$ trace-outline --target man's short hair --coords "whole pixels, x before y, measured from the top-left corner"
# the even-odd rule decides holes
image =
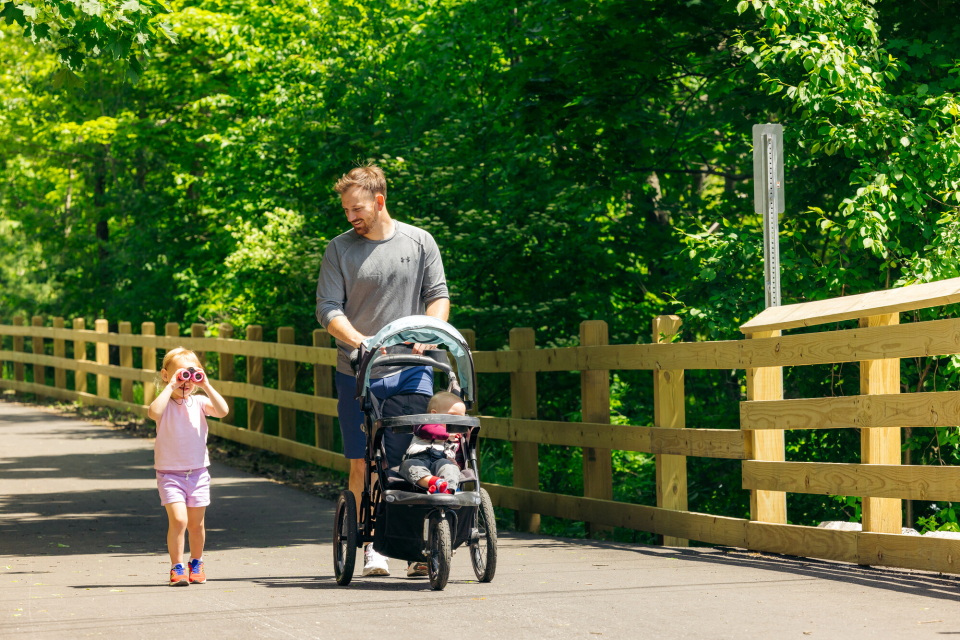
[[[373,162],[364,166],[354,168],[348,173],[342,176],[335,184],[334,190],[341,195],[353,187],[358,187],[371,196],[382,195],[385,199],[387,192],[387,183],[382,169]]]

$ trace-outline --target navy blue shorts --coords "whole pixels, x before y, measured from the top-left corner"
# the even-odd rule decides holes
[[[421,394],[404,398],[405,407],[399,407],[390,413],[405,414],[426,413],[426,404],[433,395],[433,370],[428,367],[413,367],[393,376],[370,380],[370,387],[374,394],[381,402],[398,395]],[[344,447],[344,454],[347,459],[363,459],[366,447],[366,437],[362,430],[363,418],[359,401],[355,399],[356,393],[356,377],[336,372],[336,383],[338,398],[338,414]],[[389,462],[398,455],[401,459],[410,438],[409,434],[400,442],[392,442],[397,438],[389,439],[385,436],[385,443]],[[399,459],[390,467],[400,464]]]

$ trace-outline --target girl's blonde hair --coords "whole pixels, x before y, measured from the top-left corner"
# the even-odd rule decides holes
[[[199,364],[200,360],[196,353],[183,347],[177,347],[177,348],[167,351],[162,362],[161,370],[157,372],[155,379],[155,389],[158,396],[167,383],[162,379],[162,371],[168,370],[169,375],[173,375],[176,371],[169,371],[168,367],[170,367],[171,362],[178,358],[191,357]],[[191,393],[196,393],[197,388],[195,385]]]

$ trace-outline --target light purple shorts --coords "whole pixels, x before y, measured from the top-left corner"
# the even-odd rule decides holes
[[[211,477],[206,467],[189,471],[168,471],[156,470],[157,483],[161,499],[161,505],[164,506],[170,503],[183,502],[189,507],[204,507],[210,504],[210,491]]]

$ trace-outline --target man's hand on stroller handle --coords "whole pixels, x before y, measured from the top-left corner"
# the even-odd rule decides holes
[[[415,343],[412,350],[413,355],[423,355],[424,352],[428,350],[433,350],[437,349],[438,345],[434,344]],[[404,344],[410,344],[408,341]]]

